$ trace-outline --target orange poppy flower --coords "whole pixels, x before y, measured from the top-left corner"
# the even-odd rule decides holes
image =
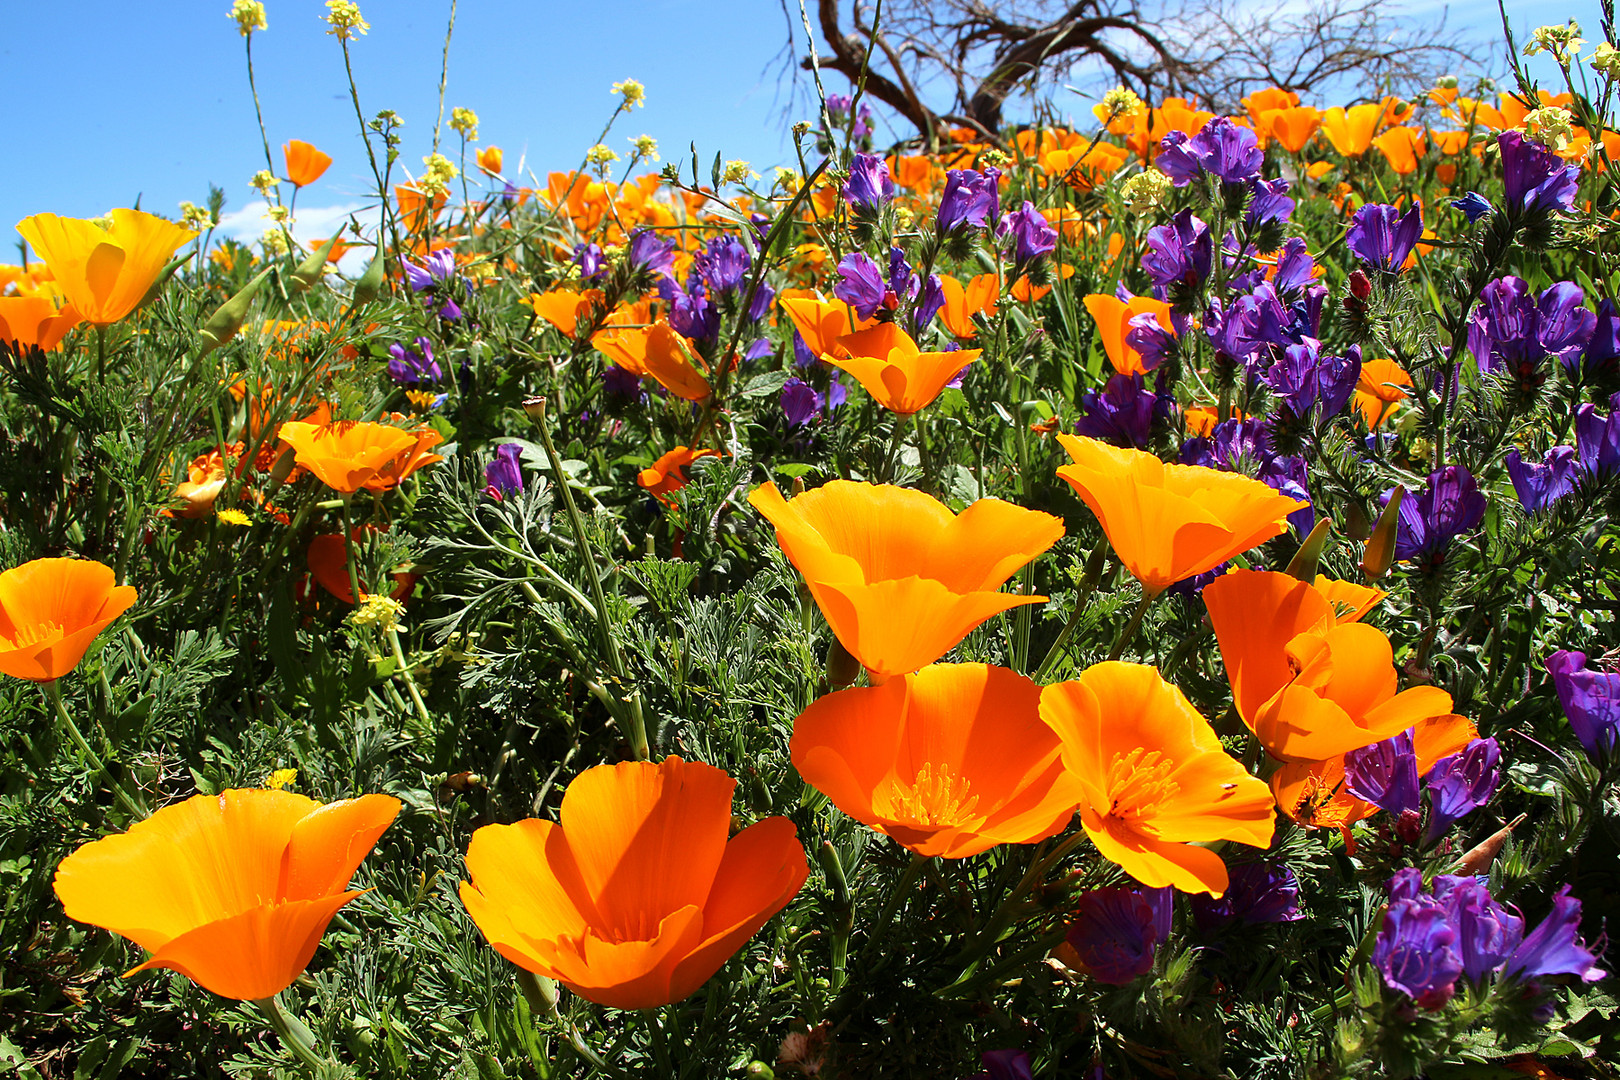
[[[315,536],[311,541],[306,556],[307,566],[314,581],[340,601],[352,606],[355,602],[347,571],[347,551],[342,533]],[[395,583],[390,595],[392,599],[403,600],[411,594],[417,576],[405,570],[396,570],[392,576]],[[370,529],[357,526],[352,535],[357,547]]]
[[[530,308],[539,317],[544,319],[568,337],[573,337],[580,319],[589,320],[594,307],[602,302],[603,292],[594,289],[581,292],[567,289],[557,289],[542,293],[532,293],[518,303]]]
[[[1190,406],[1183,411],[1184,420],[1189,434],[1209,439],[1218,423],[1219,406],[1215,405]],[[1244,418],[1244,414],[1236,408],[1229,408],[1229,418],[1241,422]]]
[[[1335,150],[1344,156],[1358,156],[1366,152],[1386,118],[1386,109],[1382,103],[1368,103],[1348,108],[1336,107],[1328,109],[1321,117],[1320,125]]]
[[[424,452],[443,438],[430,428],[413,432],[375,422],[337,421],[325,424],[288,420],[278,430],[278,437],[294,449],[297,463],[313,472],[323,483],[337,491],[352,494],[362,489],[377,491],[393,486],[421,466],[443,458]]]
[[[60,308],[47,296],[0,296],[0,344],[9,344],[15,351],[24,352],[32,346],[46,352],[56,349],[67,332],[83,321],[71,304]]]
[[[1125,302],[1111,294],[1090,294],[1083,298],[1084,305],[1096,324],[1107,356],[1117,372],[1128,375],[1146,372],[1139,352],[1126,342],[1130,319],[1140,314],[1151,313],[1165,330],[1173,332],[1170,316],[1171,304],[1144,296],[1135,296]]]
[[[500,147],[491,145],[479,150],[475,156],[476,164],[481,171],[493,176],[500,176],[504,161],[503,151]]]
[[[1052,546],[1065,533],[1061,519],[994,499],[980,499],[958,515],[925,493],[894,486],[837,480],[787,501],[770,481],[753,491],[748,501],[775,526],[778,544],[801,574],[832,630],[846,650],[878,678],[914,671],[936,660],[981,623],[1004,610],[1045,601],[1045,597],[1008,594],[996,591],[1019,569]]]
[[[1082,825],[1100,853],[1147,887],[1173,886],[1187,892],[1225,893],[1229,877],[1220,855],[1194,844],[1230,839],[1265,849],[1274,834],[1274,801],[1268,787],[1225,752],[1213,730],[1177,687],[1165,682],[1153,666],[1108,661],[1089,668],[1075,680],[1046,686],[1040,694],[1040,715],[1062,741],[1065,768],[1081,781],[1083,794],[1078,807]]]
[[[1281,573],[1237,570],[1218,578],[1203,593],[1240,715],[1271,755],[1283,761],[1321,761],[1385,739],[1428,719],[1451,712],[1451,695],[1433,686],[1414,687],[1398,693],[1391,644],[1382,631],[1358,622],[1339,623],[1333,604],[1310,584]]]
[[[931,194],[934,187],[936,174],[941,172],[930,157],[923,155],[916,156],[892,156],[887,160],[896,184],[924,196]]]
[[[120,208],[109,211],[106,228],[92,220],[59,217],[49,213],[36,214],[19,222],[17,228],[49,268],[73,308],[90,324],[102,327],[121,321],[140,304],[175,251],[196,234],[162,218],[136,210]]]
[[[184,500],[185,506],[175,511],[180,517],[190,519],[201,519],[212,513],[215,501],[226,483],[226,471],[223,457],[217,449],[192,460],[187,469],[187,479],[177,484],[173,494],[174,498]]]
[[[1029,679],[1009,669],[978,664],[935,664],[877,687],[848,689],[821,697],[795,719],[790,745],[792,761],[801,776],[850,816],[924,857],[965,858],[1003,843],[1035,843],[1064,829],[1081,797],[1082,780],[1062,762],[1058,736],[1041,720],[1041,690]]]
[[[784,296],[780,302],[808,349],[817,356],[832,355],[845,355],[839,344],[840,339],[852,333],[873,326],[874,320],[860,320],[849,305],[841,300],[823,301],[812,295]]]
[[[692,362],[693,350],[689,341],[674,331],[665,320],[661,319],[646,331],[644,361],[647,373],[674,395],[688,401],[701,401],[711,396],[712,390],[707,380]]]
[[[606,317],[602,327],[591,336],[591,344],[621,367],[640,376],[647,376],[646,358],[647,329],[653,321],[652,303],[648,299],[631,304],[622,304]]]
[[[1052,284],[1034,285],[1027,274],[1019,277],[1008,290],[1008,296],[1023,303],[1037,303],[1052,291]],[[1058,265],[1057,269],[1058,275],[1063,281],[1075,276],[1076,270],[1074,266],[1066,262]]]
[[[1198,466],[1167,465],[1150,453],[1114,447],[1093,439],[1063,434],[1056,436],[1074,462],[1056,470],[1096,514],[1116,554],[1142,585],[1147,595],[1154,596],[1176,582],[1211,569],[1232,557],[1288,530],[1287,516],[1305,505],[1247,477]]]
[[[417,188],[397,184],[394,190],[399,217],[408,232],[413,234],[423,232],[447,202],[448,194],[443,191],[430,198]]]
[[[246,789],[197,796],[163,808],[123,833],[84,844],[59,864],[53,885],[68,917],[122,934],[154,955],[124,975],[158,967],[173,970],[222,997],[255,1001],[280,993],[305,969],[334,913],[363,892],[346,890],[350,877],[400,810],[399,800],[379,793],[323,805],[303,796],[282,790]]]
[[[1131,158],[1131,152],[1125,148],[1108,142],[1098,142],[1094,144],[1047,150],[1039,156],[1039,165],[1043,172],[1057,178],[1076,191],[1089,191],[1115,173]]]
[[[1389,593],[1376,588],[1317,575],[1312,585],[1334,608],[1336,623],[1357,622],[1387,597]]]
[[[1317,109],[1307,106],[1297,106],[1268,113],[1268,135],[1294,154],[1301,153],[1322,124],[1322,115]]]
[[[1290,818],[1307,827],[1346,827],[1377,813],[1379,808],[1352,795],[1343,787],[1345,756],[1338,755],[1327,760],[1284,763],[1271,777],[1270,786],[1279,806]],[[1411,729],[1419,777],[1426,775],[1441,758],[1464,749],[1477,735],[1475,724],[1460,715],[1448,714],[1425,720]]]
[[[966,286],[950,275],[940,275],[940,284],[944,299],[939,316],[953,336],[959,340],[967,340],[977,336],[977,328],[972,319],[973,315],[982,313],[988,317],[996,315],[1000,281],[995,273],[984,273],[973,277]]]
[[[333,162],[332,158],[309,143],[294,139],[284,144],[283,149],[287,180],[297,187],[302,187],[313,183],[321,177]]]
[[[131,586],[118,586],[112,569],[96,561],[62,558],[40,558],[0,573],[0,673],[37,682],[51,682],[74,670],[92,641],[136,601],[137,591]]]
[[[880,323],[872,328],[844,336],[837,343],[850,354],[842,358],[829,354],[822,354],[823,360],[852,374],[880,405],[902,416],[912,415],[932,402],[952,379],[980,355],[981,350],[942,352],[921,352],[911,337],[895,323]]]
[[[1397,174],[1406,175],[1416,171],[1419,158],[1425,151],[1425,137],[1422,129],[1403,126],[1398,126],[1390,129],[1372,140],[1372,144],[1383,154]]]
[[[1354,402],[1369,430],[1375,430],[1394,414],[1408,395],[1405,388],[1413,386],[1410,375],[1391,359],[1371,359],[1363,362],[1353,398]]]
[[[1260,116],[1266,113],[1297,106],[1300,99],[1298,93],[1273,86],[1259,89],[1242,98],[1240,102],[1257,128]]]
[[[719,456],[718,452],[712,449],[693,450],[685,446],[678,446],[657,459],[652,465],[638,473],[637,483],[664,504],[673,507],[676,501],[669,497],[671,493],[684,487],[688,483],[684,470],[698,459],[707,456]]]
[[[1465,131],[1433,131],[1430,135],[1436,148],[1444,156],[1454,156],[1463,152],[1469,145],[1469,133]]]
[[[718,768],[672,756],[660,763],[630,762],[592,767],[575,778],[563,794],[558,823],[536,820],[483,826],[474,833],[465,860],[472,879],[459,890],[470,916],[497,951],[523,969],[558,980],[588,1001],[621,1009],[651,1008],[688,998],[799,892],[809,871],[793,822],[781,815],[760,820],[728,840],[734,781]]]

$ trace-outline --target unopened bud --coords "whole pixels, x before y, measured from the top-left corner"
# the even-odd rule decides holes
[[[828,649],[826,660],[826,670],[829,686],[834,689],[841,689],[854,683],[862,666],[835,636]]]
[[[1393,490],[1367,541],[1360,566],[1367,580],[1372,581],[1382,577],[1394,563],[1400,505],[1406,493],[1403,486],[1397,485]]]

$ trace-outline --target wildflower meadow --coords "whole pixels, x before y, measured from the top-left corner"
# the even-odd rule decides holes
[[[602,105],[603,138],[575,160],[520,164],[453,94],[433,132],[354,102],[354,139],[316,148],[289,118],[261,118],[266,232],[248,243],[217,228],[226,201],[22,219],[20,261],[0,273],[0,1077],[917,1078],[1617,1078],[1620,1018],[1606,923],[1620,913],[1620,145],[1620,47],[1609,2],[1594,44],[1573,24],[1505,29],[1506,81],[1460,74],[1419,89],[1366,85],[1328,102],[1270,85],[1227,104],[1119,88],[991,130],[947,121],[911,142],[881,146],[864,85],[816,81],[785,167],[763,172],[715,147],[673,154],[622,129],[655,87],[628,78],[569,100]],[[299,195],[341,157],[370,177],[369,209],[315,243],[295,239]],[[345,70],[386,7],[327,0],[324,63]],[[219,26],[222,50],[272,32],[278,5],[236,0]]]

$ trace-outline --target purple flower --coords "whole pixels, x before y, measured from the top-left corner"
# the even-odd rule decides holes
[[[630,238],[626,256],[629,266],[634,270],[644,270],[665,278],[674,279],[674,253],[677,245],[673,239],[659,237],[653,230],[644,228],[633,232]]]
[[[796,328],[792,333],[794,361],[795,366],[802,369],[811,367],[820,362],[820,358],[814,353],[810,349]]]
[[[1546,658],[1545,667],[1551,676],[1562,707],[1576,737],[1590,758],[1599,765],[1614,757],[1620,742],[1620,675],[1598,670],[1587,670],[1585,653],[1560,649]]]
[[[891,246],[889,256],[889,270],[887,281],[889,290],[894,293],[897,299],[909,299],[916,290],[916,276],[906,259],[905,252],[898,247]]]
[[[1148,250],[1141,258],[1142,267],[1157,286],[1177,284],[1195,287],[1209,276],[1213,255],[1213,238],[1204,222],[1193,215],[1190,210],[1182,210],[1167,224],[1150,229],[1145,238]]]
[[[950,233],[964,227],[982,228],[999,216],[999,171],[994,168],[986,168],[982,173],[971,170],[948,170],[937,218],[937,228],[940,233]]]
[[[1398,513],[1396,548],[1396,559],[1437,564],[1443,562],[1447,549],[1456,537],[1478,526],[1483,518],[1488,501],[1470,472],[1462,466],[1447,466],[1429,475],[1428,485],[1422,492],[1407,495],[1402,501]],[[1380,502],[1387,503],[1387,492]]]
[[[1208,932],[1238,919],[1248,925],[1293,921],[1303,917],[1298,905],[1299,884],[1291,869],[1281,862],[1257,861],[1231,867],[1228,890],[1218,899],[1203,893],[1189,895],[1190,907],[1200,930]]]
[[[1141,449],[1148,445],[1154,424],[1169,417],[1176,404],[1172,395],[1147,389],[1142,374],[1116,374],[1110,377],[1102,390],[1082,392],[1080,403],[1082,415],[1075,425],[1075,433],[1125,447]]]
[[[414,342],[417,352],[410,351],[398,344],[390,345],[389,351],[392,358],[387,365],[388,374],[398,385],[415,386],[425,382],[436,382],[443,378],[442,370],[434,358],[430,340],[425,337],[417,337]]]
[[[749,305],[746,315],[749,321],[757,322],[768,314],[774,302],[776,294],[774,288],[768,284],[760,281]]]
[[[1564,163],[1561,159],[1535,142],[1525,138],[1522,132],[1511,130],[1498,134],[1504,178],[1505,199],[1509,215],[1515,217],[1522,213],[1570,209],[1578,188],[1579,166]]]
[[[1299,237],[1291,237],[1285,242],[1276,264],[1276,272],[1272,283],[1279,293],[1289,293],[1311,286],[1315,281],[1315,265],[1304,240]]]
[[[751,267],[751,257],[747,248],[737,237],[727,235],[711,240],[704,250],[694,258],[694,268],[716,296],[734,291],[740,286]]]
[[[614,363],[610,363],[602,372],[603,391],[607,396],[624,400],[646,400],[646,395],[642,386],[640,377],[633,372]]]
[[[1067,932],[1067,943],[1074,949],[1088,972],[1098,981],[1115,985],[1125,985],[1152,969],[1155,948],[1168,938],[1172,913],[1172,889],[1151,889],[1114,886],[1087,891],[1077,899],[1077,916]]]
[[[1191,139],[1183,132],[1171,132],[1162,139],[1154,164],[1179,187],[1185,186],[1204,171],[1225,183],[1241,184],[1257,176],[1265,158],[1253,129],[1238,126],[1227,117],[1217,117],[1209,122]]]
[[[1600,415],[1592,404],[1586,403],[1577,408],[1575,426],[1576,440],[1580,469],[1584,477],[1597,481],[1604,480],[1620,472],[1620,414],[1612,413],[1607,417]]]
[[[784,384],[780,398],[780,404],[789,426],[795,428],[802,426],[819,414],[824,402],[822,395],[802,379],[791,377]]]
[[[1620,310],[1612,299],[1606,298],[1599,303],[1592,338],[1582,354],[1579,365],[1588,377],[1604,377],[1612,374],[1620,363]],[[1576,368],[1566,356],[1564,365],[1573,377],[1576,373]]]
[[[1445,906],[1430,896],[1420,894],[1396,899],[1396,883],[1392,881],[1390,902],[1377,937],[1372,958],[1386,985],[1407,995],[1420,1007],[1430,1010],[1442,1008],[1454,995],[1456,981],[1463,971],[1463,963],[1458,948],[1457,931],[1448,918]],[[1420,872],[1409,871],[1413,875],[1421,882]]]
[[[522,492],[524,488],[523,477],[519,460],[522,448],[513,442],[497,446],[494,457],[485,467],[487,490],[500,498]]]
[[[1014,263],[1024,268],[1041,256],[1055,250],[1057,233],[1031,201],[1025,200],[1021,208],[1004,216],[998,231],[1002,237],[1010,236],[1014,239],[1013,250]]]
[[[669,277],[659,282],[659,294],[669,306],[668,319],[670,327],[683,336],[691,339],[708,342],[717,340],[720,327],[720,312],[708,301],[707,292],[699,274],[691,274],[684,290]]]
[[[1410,733],[1403,732],[1393,737],[1347,753],[1344,757],[1344,782],[1346,790],[1356,797],[1377,806],[1394,817],[1417,813],[1422,806],[1416,755]]]
[[[920,336],[931,324],[939,311],[944,306],[945,298],[939,274],[931,274],[923,284],[915,306],[914,313],[916,336]]]
[[[1500,756],[1499,746],[1494,738],[1473,739],[1463,750],[1440,759],[1428,775],[1425,785],[1430,795],[1430,815],[1425,834],[1425,843],[1433,843],[1456,821],[1489,801],[1500,782],[1500,772],[1497,766]]]
[[[1151,371],[1159,367],[1176,349],[1176,337],[1162,325],[1153,312],[1144,312],[1132,317],[1127,323],[1126,343],[1139,353],[1144,370]]]
[[[1518,449],[1510,450],[1505,457],[1506,468],[1522,507],[1526,512],[1535,513],[1546,510],[1558,500],[1572,493],[1575,489],[1578,476],[1578,462],[1575,449],[1568,446],[1556,446],[1547,451],[1541,464],[1523,462]]]
[[[1297,204],[1287,193],[1290,189],[1289,181],[1280,178],[1270,181],[1256,178],[1250,182],[1251,198],[1245,214],[1245,226],[1251,232],[1271,223],[1288,218]]]
[[[1423,227],[1421,207],[1414,203],[1403,216],[1396,207],[1384,204],[1367,204],[1357,210],[1346,236],[1347,245],[1356,256],[1371,267],[1398,274],[1411,251],[1422,235]]]
[[[453,252],[448,249],[441,249],[428,255],[420,266],[406,259],[404,269],[409,286],[413,292],[420,292],[440,282],[454,279],[455,265]]]
[[[881,155],[861,153],[856,154],[850,168],[849,178],[843,188],[843,195],[850,205],[876,210],[895,196],[896,188],[887,163]]]
[[[969,1080],[1033,1080],[1032,1066],[1030,1056],[1026,1051],[1014,1049],[985,1051],[980,1057],[986,1071],[973,1075]]]
[[[837,266],[840,280],[834,289],[834,296],[851,305],[862,320],[870,318],[885,301],[888,290],[882,271],[878,264],[863,253],[855,252],[845,257]]]
[[[1523,378],[1529,378],[1543,358],[1554,355],[1573,374],[1581,354],[1597,330],[1597,315],[1584,307],[1584,292],[1572,282],[1557,282],[1532,301],[1527,284],[1517,277],[1508,276],[1488,282],[1481,291],[1480,304],[1470,316],[1468,346],[1482,372],[1501,366]]]
[[[1314,525],[1314,512],[1306,485],[1307,475],[1303,458],[1275,453],[1272,428],[1267,421],[1252,417],[1241,420],[1233,419],[1215,425],[1210,438],[1192,438],[1183,443],[1180,462],[1248,475],[1259,480],[1280,493],[1301,501],[1305,506],[1289,515],[1289,522],[1304,536]]]
[[[602,249],[596,243],[583,243],[576,246],[574,253],[573,262],[579,267],[582,279],[596,283],[605,271],[605,263]]]
[[[1581,901],[1570,896],[1570,886],[1564,884],[1553,898],[1553,912],[1522,940],[1506,964],[1505,976],[1522,981],[1553,975],[1576,976],[1586,983],[1597,982],[1608,973],[1596,966],[1597,956],[1585,944],[1579,933]]]
[[[1467,221],[1471,224],[1492,211],[1494,207],[1485,196],[1476,191],[1470,191],[1464,196],[1451,202],[1452,208],[1460,211],[1465,214]]]
[[[1433,882],[1433,895],[1444,903],[1449,920],[1458,932],[1457,948],[1463,962],[1464,974],[1477,985],[1499,969],[1521,942],[1523,935],[1523,919],[1497,902],[1490,894],[1483,878],[1464,876],[1438,875]]]
[[[1286,348],[1281,359],[1277,360],[1266,373],[1265,381],[1293,415],[1304,418],[1317,403],[1321,405],[1321,415],[1325,418],[1335,416],[1345,407],[1358,381],[1361,363],[1359,346],[1352,346],[1346,357],[1322,356],[1320,342],[1307,336],[1300,343]]]

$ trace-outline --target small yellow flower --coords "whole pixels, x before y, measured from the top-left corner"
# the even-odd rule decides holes
[[[258,0],[235,0],[228,15],[238,24],[241,35],[246,37],[256,30],[263,30],[267,28],[266,14],[264,4]]]
[[[1567,64],[1584,41],[1580,36],[1580,27],[1571,19],[1566,26],[1542,26],[1533,31],[1530,42],[1525,45],[1523,52],[1525,56],[1534,56],[1541,52],[1550,52],[1560,64]]]
[[[610,92],[621,95],[623,99],[622,108],[631,108],[639,105],[644,107],[645,101],[645,86],[638,81],[632,79],[628,79],[621,82],[616,82],[612,84]]]
[[[291,225],[293,221],[290,209],[284,206],[272,206],[267,209],[265,217],[280,225],[285,226]]]
[[[753,178],[757,178],[758,174],[751,169],[748,162],[741,160],[731,160],[724,163],[721,179],[725,183],[741,183]]]
[[[279,229],[275,229],[264,233],[260,238],[260,245],[267,257],[278,257],[286,253],[288,249],[288,240],[285,232]]]
[[[265,787],[277,790],[282,790],[297,781],[298,770],[293,768],[275,769],[265,781]]]
[[[1594,70],[1611,78],[1620,78],[1620,51],[1606,42],[1598,42],[1589,60],[1590,65]]]
[[[214,228],[217,224],[206,208],[200,207],[188,201],[182,201],[179,205],[183,223],[186,227],[200,231]]]
[[[376,626],[385,631],[398,629],[401,624],[400,618],[404,609],[403,603],[381,594],[367,594],[359,606],[348,616],[347,621],[351,626]]]
[[[979,155],[979,164],[1000,169],[1006,167],[1012,163],[1013,159],[1005,153],[997,149],[991,148]]]
[[[440,153],[433,153],[423,158],[425,169],[423,176],[414,184],[418,189],[430,197],[435,197],[448,190],[450,183],[458,174],[458,167],[449,159]]]
[[[251,177],[249,184],[267,198],[278,186],[280,181],[270,170],[260,170]]]
[[[1140,114],[1145,107],[1141,98],[1128,88],[1123,86],[1118,86],[1105,94],[1102,100],[1102,107],[1110,121],[1123,118],[1132,118]]]
[[[1569,111],[1560,106],[1548,106],[1528,112],[1524,118],[1525,129],[1535,139],[1556,152],[1568,145],[1573,135],[1573,119]]]
[[[369,29],[369,25],[363,18],[358,5],[351,0],[325,0],[328,13],[325,19],[331,27],[327,34],[338,36],[341,41],[346,41],[357,35],[364,35]]]
[[[618,155],[610,148],[606,144],[598,143],[587,150],[585,157],[587,163],[594,166],[601,166],[618,160]]]
[[[239,509],[230,508],[217,511],[216,517],[223,524],[239,526],[251,526],[251,518],[244,512]]]
[[[478,132],[479,118],[473,110],[461,107],[455,107],[452,112],[450,127],[462,135],[469,141],[477,142],[478,138]]]
[[[637,156],[650,162],[659,160],[657,142],[653,137],[644,134],[629,139]]]
[[[1168,176],[1156,169],[1150,169],[1133,176],[1123,182],[1120,189],[1123,202],[1129,212],[1140,215],[1146,214],[1162,204],[1172,188],[1172,182]]]

